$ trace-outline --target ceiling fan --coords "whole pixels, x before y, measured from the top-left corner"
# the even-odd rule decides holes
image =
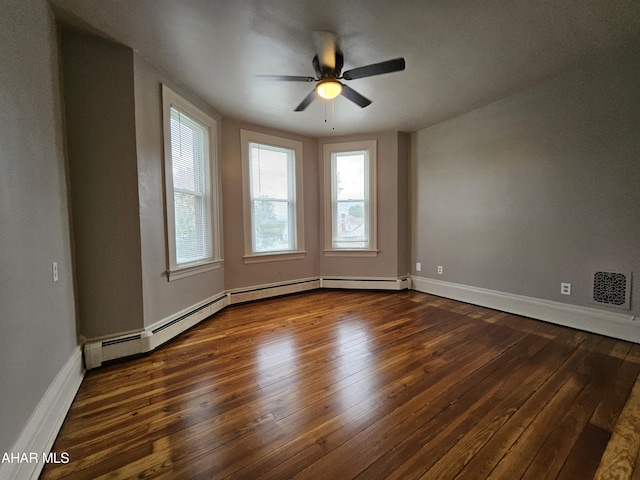
[[[332,99],[341,95],[363,108],[371,104],[370,100],[345,84],[341,80],[347,81],[389,73],[405,70],[405,58],[398,58],[356,68],[341,73],[344,62],[342,53],[337,46],[337,34],[330,32],[314,32],[313,37],[317,53],[312,61],[316,76],[258,75],[259,78],[276,81],[313,82],[317,83],[313,91],[295,108],[296,112],[305,110],[311,103],[317,95],[326,99]]]

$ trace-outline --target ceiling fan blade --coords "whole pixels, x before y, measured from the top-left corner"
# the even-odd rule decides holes
[[[304,76],[297,76],[275,75],[256,75],[256,77],[264,80],[273,81],[285,81],[308,82],[312,82],[316,80],[314,77]]]
[[[311,103],[314,99],[316,95],[315,89],[311,91],[311,92],[295,109],[294,111],[299,112],[305,110]]]
[[[332,32],[316,31],[312,34],[315,50],[321,67],[326,67],[332,70],[336,68],[336,53],[338,49],[337,46],[337,34]]]
[[[366,66],[356,68],[343,73],[343,78],[346,80],[350,80],[384,74],[404,70],[406,65],[404,58],[397,58],[391,60]]]
[[[371,100],[368,99],[353,89],[343,84],[342,88],[341,95],[355,103],[362,108],[364,108],[371,104]]]

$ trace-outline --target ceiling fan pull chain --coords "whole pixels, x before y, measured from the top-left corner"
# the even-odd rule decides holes
[[[332,108],[332,130],[335,130],[335,99],[333,99],[331,100]]]

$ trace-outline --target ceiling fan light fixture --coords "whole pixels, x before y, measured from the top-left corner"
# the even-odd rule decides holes
[[[325,99],[330,100],[336,98],[342,91],[342,84],[336,80],[330,79],[322,81],[317,85],[316,90],[317,94],[321,97]]]

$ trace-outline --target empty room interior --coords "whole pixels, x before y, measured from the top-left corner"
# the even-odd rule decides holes
[[[567,478],[640,478],[640,4],[637,0],[501,1],[117,0],[0,0],[1,59],[0,290],[0,479],[189,478]]]

